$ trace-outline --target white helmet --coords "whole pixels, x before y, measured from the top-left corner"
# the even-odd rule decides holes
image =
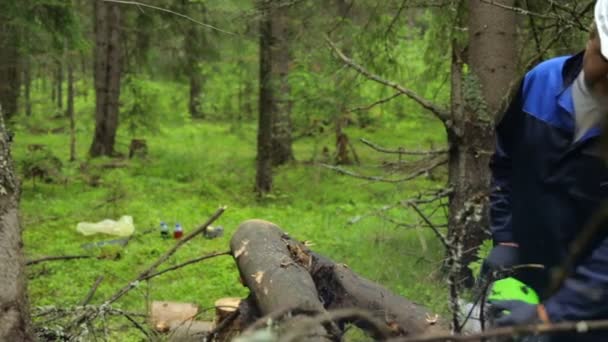
[[[601,53],[604,58],[608,59],[608,0],[597,0],[596,2],[594,14],[594,20],[596,25],[601,47]]]

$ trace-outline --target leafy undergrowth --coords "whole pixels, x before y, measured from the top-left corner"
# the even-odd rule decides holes
[[[427,188],[439,188],[445,181],[445,170],[437,170],[430,176],[399,184],[376,183],[344,176],[309,162],[319,156],[324,145],[333,151],[331,135],[297,140],[294,147],[297,162],[276,169],[273,194],[257,201],[252,191],[255,172],[255,125],[249,123],[236,126],[220,123],[183,121],[162,124],[157,132],[140,136],[147,139],[150,153],[145,160],[111,159],[86,160],[85,156],[92,136],[90,119],[80,118],[77,137],[78,157],[76,162],[68,162],[69,136],[64,132],[53,133],[52,129],[32,130],[18,124],[13,154],[17,165],[29,156],[28,145],[39,144],[59,158],[63,165],[60,178],[48,183],[22,178],[21,210],[27,259],[53,255],[89,254],[96,258],[41,263],[28,267],[29,293],[32,306],[71,307],[82,301],[99,275],[105,276],[91,303],[98,304],[132,279],[176,241],[160,239],[159,222],[181,223],[187,234],[203,222],[222,204],[229,208],[216,223],[225,229],[225,236],[211,241],[198,236],[171,258],[161,269],[213,251],[227,251],[230,237],[242,221],[252,218],[262,218],[276,223],[296,239],[313,241],[314,250],[348,266],[356,272],[438,312],[445,312],[446,290],[439,273],[444,250],[428,229],[403,228],[370,214]],[[162,275],[138,286],[114,305],[118,308],[145,313],[151,300],[166,300],[192,302],[209,309],[216,299],[223,297],[244,297],[248,291],[239,283],[237,270],[231,258],[224,256],[199,263]],[[382,155],[355,141],[359,138],[367,138],[385,146],[403,146],[414,149],[424,149],[443,142],[443,132],[434,122],[418,118],[371,129],[348,128],[348,132],[361,160],[361,165],[349,168],[363,174],[397,177],[405,175],[405,171],[389,173],[378,166],[384,161],[397,162],[397,157]],[[83,236],[76,232],[76,224],[81,221],[95,222],[107,218],[117,219],[122,215],[133,215],[137,234],[126,247],[83,249],[82,244],[114,238],[109,236]],[[116,319],[111,338],[122,341],[142,339],[127,320]],[[386,210],[394,221],[416,224],[419,218],[404,209]],[[121,129],[116,148],[125,154],[131,135]],[[67,125],[63,117],[39,125],[62,127]],[[202,319],[213,319],[213,309],[202,313]]]

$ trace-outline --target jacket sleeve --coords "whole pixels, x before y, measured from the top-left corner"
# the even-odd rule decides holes
[[[522,105],[523,80],[522,85],[506,111],[496,127],[496,134],[495,151],[490,160],[491,178],[490,205],[490,229],[495,243],[513,241],[511,219],[511,186],[510,182],[512,166],[511,158],[513,142],[518,134],[518,118],[521,117]]]
[[[593,251],[575,270],[573,275],[565,281],[561,289],[554,295],[545,301],[545,307],[551,321],[557,322],[562,321],[571,321],[604,318],[608,318],[608,237],[607,235]]]

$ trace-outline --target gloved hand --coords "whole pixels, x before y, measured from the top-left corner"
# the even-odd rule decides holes
[[[488,276],[491,272],[504,270],[513,267],[519,263],[519,252],[518,247],[507,245],[499,244],[493,248],[488,256],[484,261],[482,265],[481,272],[481,276],[484,277]]]
[[[504,301],[499,301],[491,302],[489,308],[489,312],[493,320],[493,324],[499,327],[520,325],[535,324],[543,322],[548,322],[548,317],[542,305],[530,304],[523,301],[515,300],[506,300]],[[539,317],[539,313],[542,313],[543,318]]]

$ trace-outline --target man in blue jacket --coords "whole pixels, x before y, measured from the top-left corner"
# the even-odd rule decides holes
[[[551,322],[608,319],[608,233],[599,236],[578,260],[573,272],[556,293],[548,293],[550,270],[559,267],[569,253],[571,245],[603,201],[608,200],[608,168],[599,155],[598,142],[600,127],[608,112],[608,0],[598,0],[595,9],[595,22],[585,50],[577,55],[551,59],[540,64],[526,74],[518,93],[496,128],[496,149],[491,161],[492,178],[491,207],[491,228],[495,245],[485,262],[485,268],[491,270],[507,269],[518,264],[543,264],[545,270],[525,269],[517,272],[516,277],[532,287],[541,295],[542,305],[533,305],[517,301],[496,302],[494,307],[508,312],[496,321],[496,325],[503,326]],[[558,341],[608,341],[608,331],[557,337]]]

